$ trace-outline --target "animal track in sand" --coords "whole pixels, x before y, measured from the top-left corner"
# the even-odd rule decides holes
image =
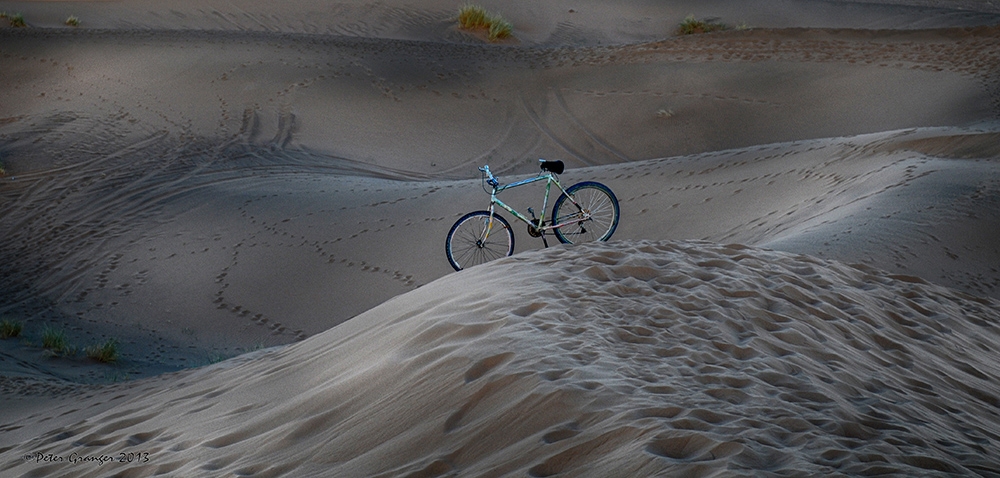
[[[355,254],[344,253],[346,247],[342,243],[363,240],[370,235],[394,230],[397,226],[383,218],[370,223],[362,221],[357,224],[354,234],[326,239],[316,239],[310,224],[317,220],[316,217],[337,213],[332,210],[304,211],[297,216],[282,218],[278,217],[265,221],[250,213],[248,208],[253,202],[247,201],[243,206],[241,216],[246,218],[260,229],[280,238],[279,241],[255,239],[253,244],[237,244],[240,248],[253,247],[259,248],[282,247],[294,247],[317,256],[319,263],[346,269],[345,273],[352,274],[364,273],[374,275],[399,284],[406,290],[417,286],[414,274],[370,262],[370,258],[362,258]],[[280,324],[276,324],[265,314],[244,308],[236,312],[244,317],[254,316],[256,322],[280,331]],[[217,297],[216,302],[223,303],[231,309],[236,305]],[[334,223],[329,226],[334,230],[341,229],[342,225]],[[369,204],[350,207],[367,207],[373,205]],[[259,250],[255,254],[268,254]],[[260,200],[271,199],[266,197]]]

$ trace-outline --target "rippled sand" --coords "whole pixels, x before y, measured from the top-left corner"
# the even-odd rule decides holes
[[[455,4],[434,0],[405,5],[128,0],[120,2],[7,2],[0,10],[24,13],[28,28],[0,27],[0,318],[24,323],[22,337],[0,341],[0,476],[195,476],[688,475],[825,474],[996,475],[997,431],[996,300],[1000,298],[1000,124],[1000,9],[987,3],[956,1],[812,2],[565,2],[488,4],[515,24],[514,39],[494,46],[454,27]],[[488,204],[475,168],[487,162],[505,183],[536,174],[538,157],[565,160],[564,184],[593,179],[608,185],[621,201],[622,221],[611,243],[546,249],[518,223],[514,258],[455,274],[444,257],[443,239],[457,217]],[[747,28],[680,38],[673,31],[687,14]],[[114,366],[92,362],[81,351],[110,337],[120,341],[121,359]],[[46,326],[64,329],[77,354],[58,358],[40,346]],[[503,194],[520,209],[540,206],[541,189],[523,188]],[[130,463],[54,462],[56,458],[118,456],[146,452]],[[62,25],[69,14],[82,20],[77,29]]]
[[[7,450],[6,473],[40,473],[50,476],[99,476],[102,468],[19,462],[24,453],[113,455],[123,448],[150,452],[150,462],[126,467],[131,475],[179,474],[403,476],[478,475],[582,476],[795,474],[916,475],[939,472],[988,475],[995,469],[998,393],[995,354],[1000,347],[998,303],[902,276],[801,255],[704,242],[615,242],[527,253],[451,275],[389,301],[301,344],[257,353],[209,367],[97,391],[6,428],[19,436],[53,418],[65,424]]]

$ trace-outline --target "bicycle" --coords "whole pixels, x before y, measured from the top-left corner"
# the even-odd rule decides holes
[[[488,165],[479,168],[482,174],[483,188],[490,196],[489,209],[471,212],[463,216],[453,225],[446,238],[445,249],[449,261],[456,271],[514,254],[514,234],[509,222],[495,211],[497,206],[513,215],[517,219],[527,224],[529,236],[542,238],[544,246],[549,247],[545,236],[551,232],[560,242],[569,244],[593,241],[607,241],[616,230],[620,216],[619,203],[614,193],[606,186],[598,182],[584,181],[564,189],[557,177],[565,170],[564,162],[539,159],[541,172],[537,176],[504,185],[490,171]],[[546,181],[545,192],[540,216],[536,218],[534,208],[528,207],[529,218],[503,202],[497,196],[500,192],[539,181]],[[562,192],[553,205],[551,220],[546,220],[545,215],[551,188],[553,184]]]

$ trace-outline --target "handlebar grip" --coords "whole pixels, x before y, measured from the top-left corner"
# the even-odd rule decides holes
[[[478,169],[485,174],[487,181],[491,186],[496,187],[499,185],[499,181],[491,172],[488,165],[485,165]]]

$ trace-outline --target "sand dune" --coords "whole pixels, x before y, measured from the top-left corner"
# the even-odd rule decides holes
[[[812,258],[739,246],[692,242],[614,242],[527,253],[452,275],[394,299],[306,342],[200,369],[100,391],[5,427],[12,439],[4,453],[3,472],[59,476],[150,475],[361,476],[521,475],[624,476],[659,474],[892,474],[912,476],[932,473],[993,474],[1000,425],[995,412],[1000,399],[994,355],[999,347],[997,302],[966,295],[919,280]],[[115,456],[122,450],[150,454],[135,464],[39,463],[19,458],[25,454]],[[45,429],[37,438],[25,429]],[[96,414],[88,408],[115,407]]]
[[[1000,78],[1000,9],[991,3],[967,1],[568,2],[483,3],[513,21],[516,39],[494,46],[454,27],[455,3],[431,0],[410,3],[125,0],[120,2],[5,2],[0,11],[23,12],[29,28],[0,27],[0,307],[0,317],[26,324],[22,338],[0,341],[0,476],[191,476],[692,475],[802,474],[997,475],[996,323],[1000,296]],[[622,220],[612,243],[545,249],[517,223],[515,257],[455,274],[444,257],[443,239],[457,217],[488,204],[475,168],[488,162],[505,182],[536,174],[538,157],[565,160],[564,184],[594,179],[610,186],[621,200]],[[38,343],[43,326],[64,328],[77,348],[116,337],[123,357],[110,367],[78,356],[53,358]],[[673,29],[688,13],[751,29],[677,38]],[[38,454],[118,458],[120,453],[149,453],[128,464],[37,462]],[[504,197],[518,208],[540,207],[541,190],[526,188]],[[80,29],[61,25],[70,13],[82,19]]]
[[[971,0],[881,0],[871,1],[773,0],[749,3],[720,0],[707,1],[685,0],[666,2],[618,2],[611,4],[597,0],[560,0],[544,2],[497,2],[492,0],[478,3],[501,14],[516,26],[518,43],[537,45],[583,45],[631,43],[660,39],[671,34],[679,21],[688,15],[763,28],[783,27],[916,29],[942,27],[960,27],[995,24],[1000,16],[1000,7],[990,2]],[[78,16],[83,27],[119,30],[240,31],[275,32],[431,41],[467,42],[473,40],[454,28],[454,19],[459,2],[440,0],[419,0],[407,2],[371,2],[363,0],[341,0],[333,3],[314,0],[293,0],[278,4],[253,0],[220,1],[212,0],[175,0],[168,2],[149,0],[132,0],[111,2],[70,0],[65,2],[23,1],[4,2],[6,11],[27,13],[26,19],[33,27],[61,27],[68,15]]]

